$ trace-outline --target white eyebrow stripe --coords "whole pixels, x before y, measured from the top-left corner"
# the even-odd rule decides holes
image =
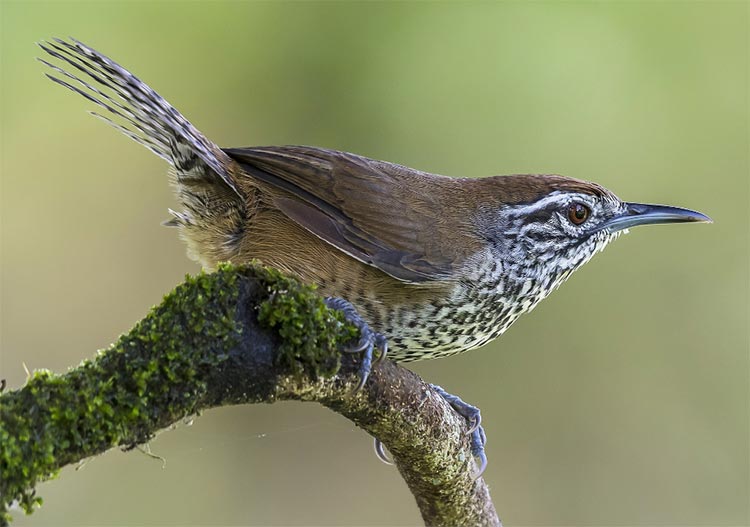
[[[552,204],[559,204],[561,205],[570,199],[570,196],[578,196],[578,194],[573,194],[568,192],[556,191],[537,201],[528,204],[518,205],[510,205],[509,208],[515,215],[525,215],[547,208]]]

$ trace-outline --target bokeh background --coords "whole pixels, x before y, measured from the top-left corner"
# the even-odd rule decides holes
[[[2,86],[2,299],[0,375],[15,389],[24,383],[24,366],[64,372],[123,333],[186,274],[198,271],[172,230],[158,226],[173,203],[162,160],[84,113],[93,105],[44,79],[35,40],[71,34],[116,59],[158,90],[211,138],[221,145],[308,144],[341,149],[449,175],[472,176],[525,172],[555,172],[599,182],[626,199],[694,207],[712,216],[716,224],[639,228],[614,244],[496,342],[470,354],[412,366],[418,373],[482,408],[489,441],[487,479],[506,525],[748,525],[748,486],[748,4],[744,2],[287,3],[43,2],[0,2]],[[46,505],[29,518],[18,513],[16,525],[412,525],[421,522],[416,506],[396,471],[376,460],[367,435],[342,418],[312,404],[219,408],[160,436],[149,446],[167,465],[136,452],[111,451],[38,487]]]

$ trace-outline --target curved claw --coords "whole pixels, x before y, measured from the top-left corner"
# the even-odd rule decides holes
[[[471,448],[472,454],[479,464],[477,471],[474,475],[475,480],[481,477],[486,468],[488,463],[484,447],[486,443],[486,435],[482,426],[477,424],[471,435]]]
[[[335,297],[328,297],[324,299],[327,306],[343,313],[346,320],[350,323],[358,328],[360,332],[360,338],[355,345],[342,349],[346,353],[362,353],[362,361],[358,373],[360,380],[354,388],[351,393],[359,391],[365,384],[374,365],[381,361],[387,353],[387,339],[381,334],[374,332],[358,313],[355,307],[348,301],[344,299]],[[377,347],[379,352],[373,363],[373,356],[375,347]]]
[[[478,460],[478,466],[477,470],[473,476],[473,478],[475,481],[481,477],[488,465],[488,461],[483,449],[483,450],[474,457]]]
[[[481,414],[478,410],[477,413],[469,419],[471,425],[467,433],[472,435],[476,431],[481,428],[481,424],[482,420]]]
[[[380,440],[374,437],[374,446],[375,452],[380,461],[388,465],[393,465],[393,462],[388,456],[385,452],[384,446]]]
[[[372,338],[371,332],[361,329],[360,331],[362,336],[354,347],[343,350],[348,353],[359,353],[365,351],[370,344],[371,344]]]
[[[361,345],[358,343],[356,347],[349,348],[345,348],[342,350],[344,353],[348,353],[355,354],[360,353],[366,350],[370,342],[365,340]]]
[[[351,392],[354,393],[360,390],[365,384],[368,378],[372,367],[373,345],[370,341],[364,351],[362,357],[362,361],[358,373],[360,380],[356,386]]]
[[[377,334],[376,339],[376,346],[380,352],[372,365],[377,365],[384,359],[385,359],[388,353],[388,346],[387,339],[382,335]]]

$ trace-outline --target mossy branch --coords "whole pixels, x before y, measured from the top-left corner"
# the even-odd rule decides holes
[[[357,381],[357,357],[347,353],[342,360],[338,345],[357,336],[355,330],[343,322],[340,313],[327,309],[314,290],[265,267],[224,265],[214,273],[187,278],[126,335],[96,357],[59,376],[43,370],[32,374],[23,388],[0,395],[0,525],[9,523],[8,507],[15,502],[28,512],[41,503],[34,490],[36,483],[55,476],[61,467],[96,455],[117,446],[127,449],[148,441],[159,431],[199,411],[218,406],[284,400],[315,401],[345,416],[386,445],[417,502],[427,525],[500,525],[485,482],[472,477],[473,467],[466,422],[455,414],[445,401],[415,374],[387,360],[375,368],[363,390],[351,393]]]

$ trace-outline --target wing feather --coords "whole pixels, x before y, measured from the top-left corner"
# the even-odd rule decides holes
[[[237,161],[248,175],[266,183],[280,191],[273,202],[287,217],[345,253],[402,281],[419,282],[448,279],[456,265],[467,255],[456,244],[441,244],[440,230],[449,227],[444,216],[444,207],[438,203],[437,196],[447,190],[453,192],[459,189],[452,178],[424,173],[398,165],[377,161],[347,153],[310,147],[263,147],[225,150],[228,155]]]

